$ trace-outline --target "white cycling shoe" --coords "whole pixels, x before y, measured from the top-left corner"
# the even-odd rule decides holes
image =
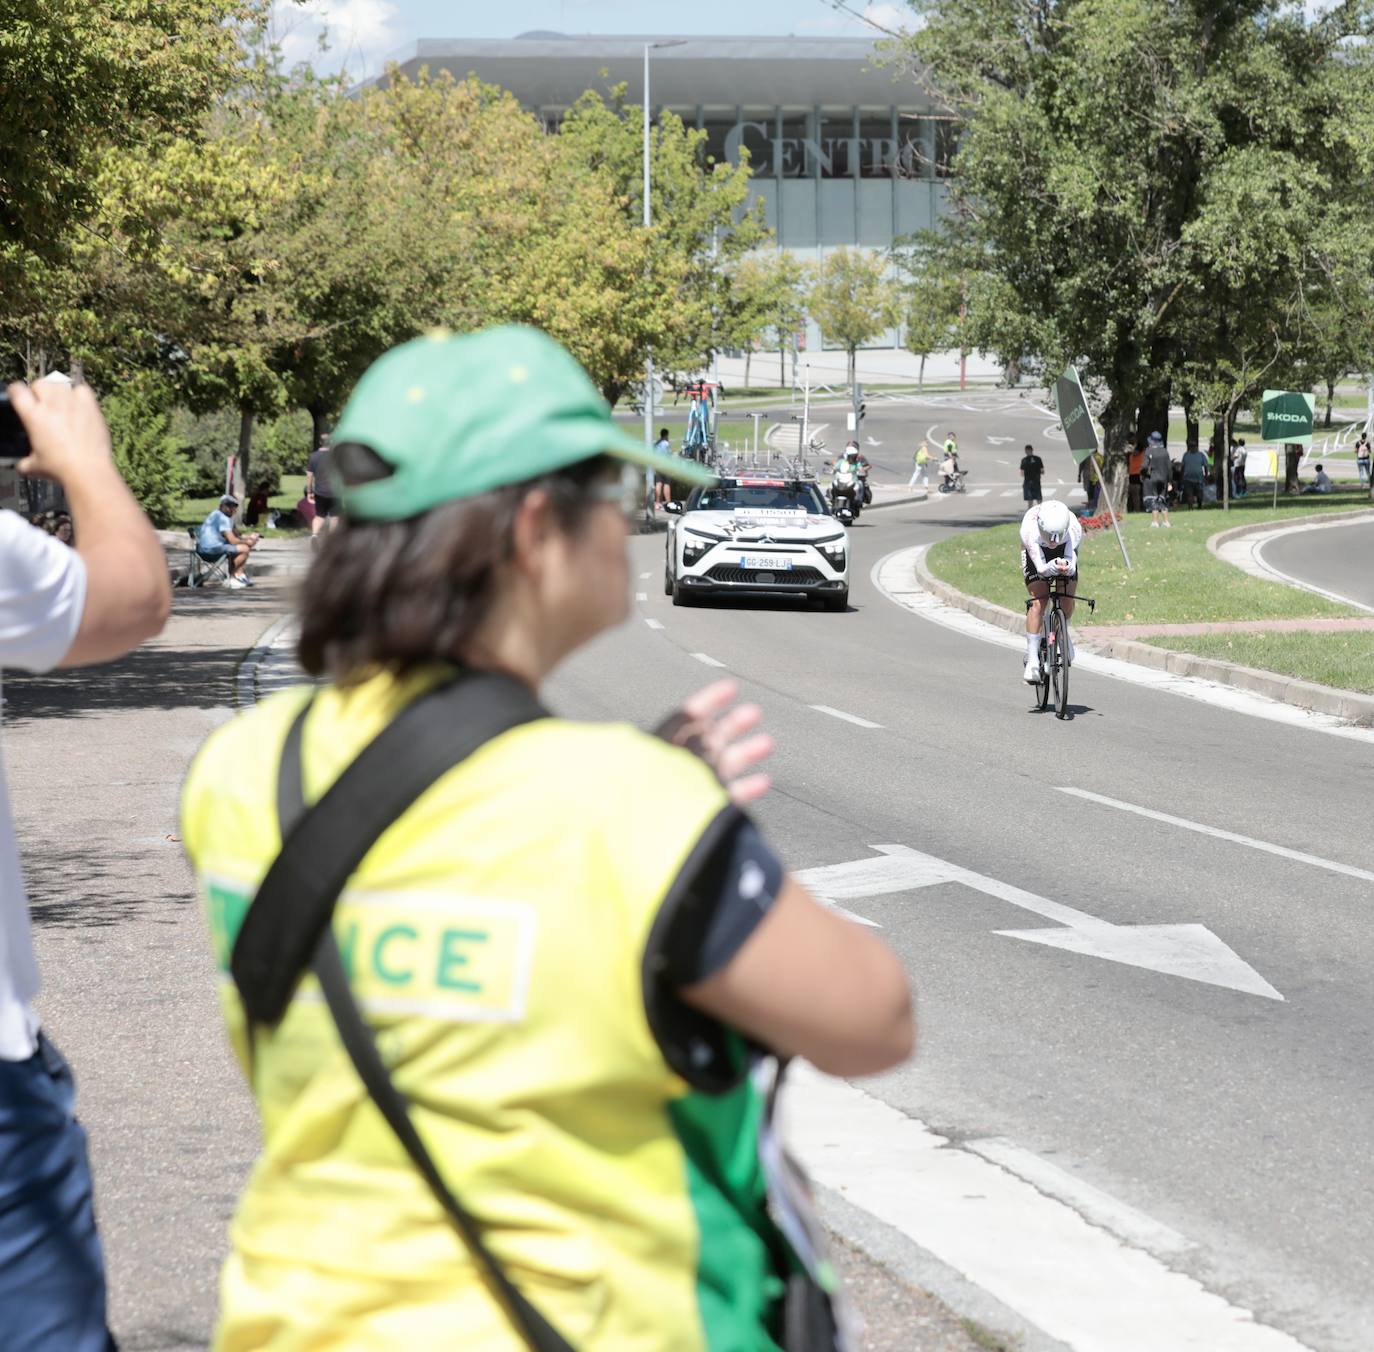
[[[1039,684],[1040,678],[1040,666],[1038,658],[1032,658],[1027,660],[1024,670],[1023,678],[1026,683],[1034,685]]]

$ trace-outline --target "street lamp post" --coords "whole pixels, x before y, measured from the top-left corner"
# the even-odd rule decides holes
[[[647,231],[651,226],[652,220],[650,191],[651,151],[650,50],[685,45],[685,39],[644,43],[643,100],[643,225]],[[654,380],[654,365],[651,350],[647,359],[644,401],[644,434],[646,445],[653,444]],[[646,491],[652,503],[652,473],[646,470]]]

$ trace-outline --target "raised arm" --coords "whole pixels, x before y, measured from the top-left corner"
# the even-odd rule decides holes
[[[31,453],[18,467],[21,473],[49,478],[62,485],[71,509],[77,551],[86,566],[86,597],[79,629],[59,666],[71,667],[112,660],[162,631],[171,607],[170,583],[165,557],[151,526],[118,473],[112,457],[109,433],[91,388],[42,382],[31,389],[21,383],[10,386],[10,396],[30,438]]]

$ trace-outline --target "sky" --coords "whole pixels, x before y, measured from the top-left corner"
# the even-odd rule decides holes
[[[385,60],[421,38],[511,38],[533,29],[572,33],[677,33],[773,35],[880,35],[860,19],[841,13],[827,0],[695,0],[688,6],[677,0],[508,0],[496,6],[485,0],[297,0],[275,0],[275,30],[288,61],[308,60],[322,71],[335,71],[344,63],[352,77],[361,78],[379,72]],[[904,1],[849,0],[849,6],[887,28],[909,25],[912,13]],[[327,34],[331,49],[322,55],[318,46],[321,33]]]

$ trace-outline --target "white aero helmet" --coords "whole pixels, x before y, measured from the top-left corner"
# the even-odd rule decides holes
[[[1037,523],[1042,540],[1048,544],[1057,546],[1066,540],[1070,529],[1071,515],[1068,507],[1063,503],[1051,500],[1041,505],[1037,512]]]

